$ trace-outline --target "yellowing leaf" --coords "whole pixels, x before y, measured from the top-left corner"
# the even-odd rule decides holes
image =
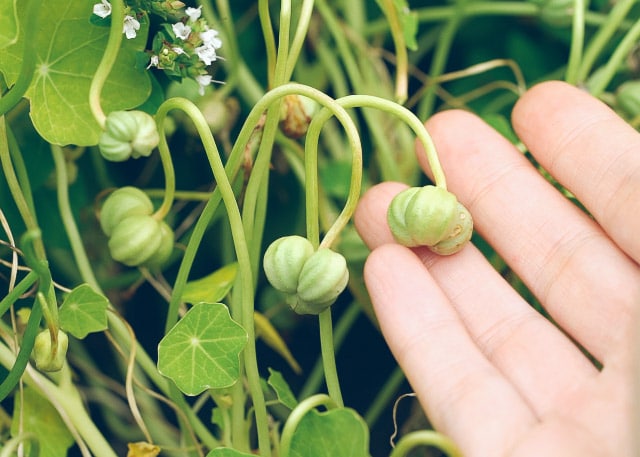
[[[260,338],[271,348],[283,357],[287,362],[295,373],[301,373],[301,368],[295,359],[284,341],[270,321],[263,315],[258,312],[254,312],[254,319],[256,336]]]
[[[155,457],[159,455],[161,449],[158,446],[150,444],[146,442],[138,442],[134,443],[128,443],[128,450],[127,457]]]
[[[237,263],[233,263],[223,267],[204,277],[186,283],[182,297],[182,300],[187,303],[196,304],[201,302],[212,303],[220,302],[227,295],[233,284],[237,273]]]

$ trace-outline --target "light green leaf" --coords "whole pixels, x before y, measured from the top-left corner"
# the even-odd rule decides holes
[[[394,2],[402,28],[404,36],[406,47],[410,50],[414,51],[418,49],[417,39],[418,27],[418,18],[416,12],[410,10],[407,0],[394,0]]]
[[[217,448],[212,450],[208,453],[206,457],[255,457],[254,454],[245,453],[229,448]]]
[[[293,409],[297,406],[298,402],[295,396],[281,373],[268,367],[270,375],[267,382],[274,390],[279,401],[284,405],[290,409]]]
[[[185,286],[182,298],[184,302],[192,304],[203,302],[210,303],[215,303],[220,301],[226,296],[233,285],[237,272],[237,263],[233,263],[223,267],[204,277],[188,282]]]
[[[74,442],[73,438],[55,409],[46,399],[30,388],[25,388],[23,397],[16,395],[16,399],[11,427],[11,432],[14,437],[20,433],[20,418],[22,418],[22,432],[30,432],[35,434],[39,441],[40,450],[39,457],[55,457],[66,456],[68,450]]]
[[[18,35],[18,26],[16,8],[17,0],[0,0],[0,49],[4,48],[16,42]]]
[[[323,412],[313,410],[307,413],[300,422],[294,433],[291,443],[290,452],[291,457],[371,457],[368,450],[369,444],[369,432],[365,422],[354,410],[347,408],[339,408]]]
[[[90,84],[106,46],[109,28],[92,25],[89,20],[95,0],[49,0],[41,4],[38,31],[31,36],[26,36],[21,30],[18,42],[0,51],[0,71],[4,73],[9,85],[14,84],[19,73],[25,40],[31,40],[36,54],[36,72],[26,96],[31,100],[31,118],[38,133],[50,143],[59,144],[96,145],[101,131],[91,112],[88,101]],[[135,69],[136,54],[145,48],[148,31],[147,21],[143,21],[135,39],[129,40],[123,37],[123,42],[116,62],[103,89],[101,100],[104,113],[136,107],[148,98],[151,88],[149,74]],[[19,17],[24,15],[24,7],[18,10]]]
[[[199,303],[191,308],[165,336],[160,342],[158,348],[158,370],[165,376],[173,380],[180,390],[187,395],[197,395],[207,389],[228,387],[234,384],[239,376],[239,354],[248,340],[247,334],[241,326],[232,320],[227,307],[220,303]]]
[[[299,374],[303,371],[289,349],[286,343],[272,324],[269,319],[259,312],[255,311],[254,314],[254,320],[256,337],[262,339],[268,346],[279,354],[284,358],[295,373]]]
[[[82,284],[71,291],[65,298],[59,310],[59,319],[61,328],[75,337],[81,339],[85,337],[90,333],[106,330],[108,326],[107,313],[109,302],[105,296],[95,291],[92,287],[87,284]]]

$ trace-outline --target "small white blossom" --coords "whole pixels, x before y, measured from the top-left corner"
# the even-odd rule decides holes
[[[159,57],[156,55],[152,55],[150,59],[150,62],[146,69],[150,69],[152,67],[157,67],[159,63]]]
[[[179,22],[172,25],[172,27],[173,31],[177,37],[183,40],[189,39],[188,38],[191,32],[191,27],[188,26],[182,23],[183,22]]]
[[[204,95],[204,91],[205,87],[209,85],[212,81],[212,76],[210,75],[199,75],[195,78],[199,85],[199,93],[200,95]]]
[[[185,54],[185,50],[180,47],[173,47],[172,50],[174,52],[178,55]]]
[[[201,61],[206,65],[210,65],[213,61],[217,60],[217,55],[215,47],[205,45],[195,48],[195,51]]]
[[[215,49],[219,49],[222,45],[222,41],[218,37],[218,31],[212,29],[208,29],[199,33],[199,35],[203,42],[205,46],[209,46]]]
[[[186,8],[185,13],[189,18],[189,22],[194,22],[198,20],[201,15],[201,6],[197,7],[199,8],[194,8],[190,7]]]
[[[101,18],[105,18],[109,16],[111,13],[111,7],[110,3],[106,0],[101,0],[101,3],[94,4],[93,9],[93,13]]]
[[[132,39],[136,37],[136,31],[140,29],[140,24],[133,16],[127,15],[124,19],[123,33],[125,33],[127,39]]]

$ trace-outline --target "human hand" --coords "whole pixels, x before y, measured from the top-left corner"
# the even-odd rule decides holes
[[[538,162],[579,199],[591,214],[592,219],[550,185],[516,148],[472,114],[452,110],[435,115],[426,125],[436,144],[450,188],[473,215],[476,231],[489,242],[543,304],[562,332],[526,303],[471,244],[451,257],[439,257],[425,248],[409,249],[394,243],[386,221],[386,210],[392,198],[407,186],[397,183],[383,183],[365,193],[356,213],[356,228],[372,250],[365,267],[365,279],[382,331],[435,428],[454,439],[465,456],[629,456],[638,454],[640,327],[640,135],[603,104],[578,89],[560,82],[547,82],[528,91],[516,105],[513,115],[514,129]],[[573,339],[604,365],[600,372],[570,339]],[[422,169],[429,169],[419,150]]]

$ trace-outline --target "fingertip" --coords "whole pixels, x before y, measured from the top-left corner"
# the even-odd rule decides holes
[[[398,193],[407,188],[406,184],[395,182],[386,182],[374,186],[368,190],[361,198],[356,209],[354,217],[354,223],[357,231],[370,249],[374,249],[379,246],[386,243],[390,243],[394,241],[393,237],[387,223],[386,214],[391,201]]]

